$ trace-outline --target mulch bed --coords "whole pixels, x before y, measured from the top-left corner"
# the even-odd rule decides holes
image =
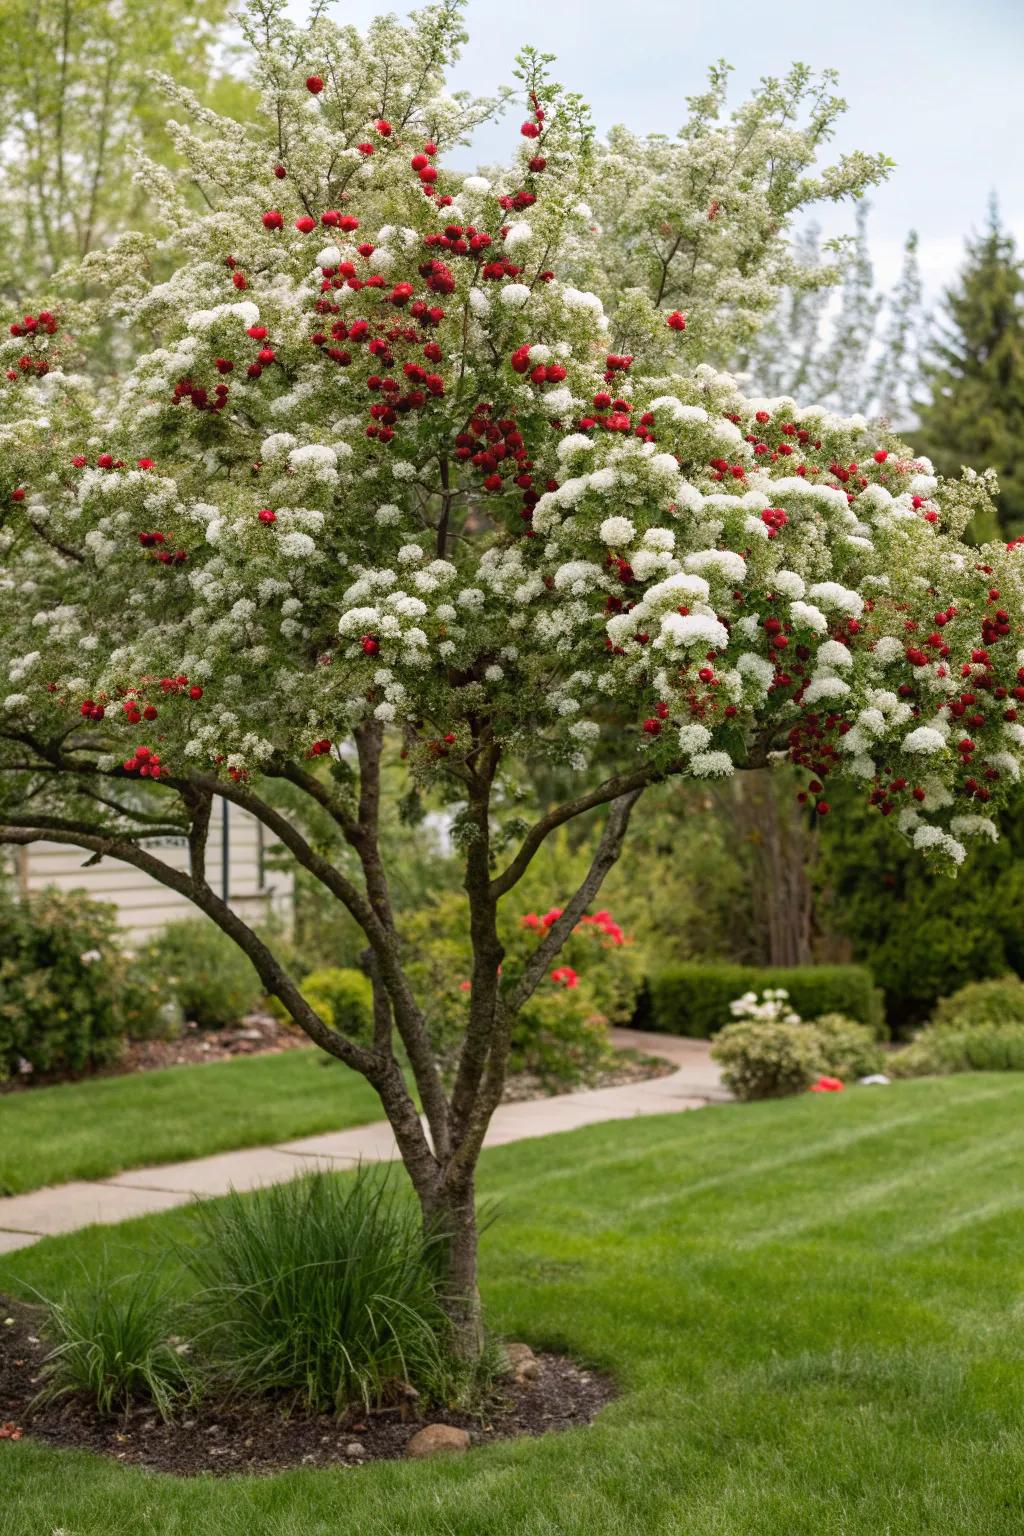
[[[0,1296],[0,1439],[27,1436],[62,1447],[89,1450],[123,1463],[179,1475],[269,1473],[300,1466],[356,1466],[375,1460],[401,1458],[411,1437],[428,1423],[445,1423],[467,1429],[474,1446],[519,1435],[534,1435],[588,1424],[616,1394],[608,1376],[582,1368],[560,1355],[537,1354],[539,1370],[536,1380],[503,1383],[484,1417],[433,1410],[425,1418],[408,1408],[338,1418],[299,1410],[287,1415],[271,1400],[250,1400],[234,1405],[205,1402],[167,1424],[150,1407],[139,1406],[126,1418],[104,1420],[81,1398],[66,1398],[32,1408],[46,1346],[38,1332],[41,1309]]]

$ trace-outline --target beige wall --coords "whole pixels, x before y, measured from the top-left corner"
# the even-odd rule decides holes
[[[67,845],[39,842],[18,851],[17,868],[21,888],[30,892],[51,885],[63,890],[86,890],[94,899],[113,903],[118,908],[121,924],[133,937],[144,938],[174,919],[196,915],[196,909],[184,898],[125,862],[107,858],[85,868],[89,854]],[[292,879],[283,872],[268,867],[266,853],[272,843],[259,823],[244,811],[230,805],[228,827],[228,897],[231,905],[249,920],[260,922],[273,913],[286,916],[290,908]],[[207,848],[207,878],[218,895],[223,895],[223,840],[220,807],[215,810]],[[184,840],[159,839],[144,840],[143,847],[175,868],[188,870],[188,853]]]

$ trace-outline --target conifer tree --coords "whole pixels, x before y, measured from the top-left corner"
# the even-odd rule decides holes
[[[1024,270],[1012,236],[1002,226],[994,199],[984,234],[967,242],[967,258],[956,286],[946,293],[945,320],[922,370],[928,394],[916,407],[921,425],[914,435],[942,473],[956,475],[965,463],[988,465],[997,471],[1002,492],[998,505],[1000,531],[1009,538],[1024,532],[1024,472],[1019,450],[1024,432]],[[978,528],[979,537],[991,537],[994,528]]]

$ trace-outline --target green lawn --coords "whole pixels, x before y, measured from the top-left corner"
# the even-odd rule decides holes
[[[152,1163],[175,1161],[357,1125],[383,1117],[378,1099],[364,1079],[315,1050],[298,1049],[279,1054],[85,1081],[0,1096],[0,1196],[73,1179],[95,1179]]]
[[[0,1531],[5,1536],[143,1536],[664,1536],[1021,1536],[1024,1519],[1024,1076],[982,1074],[613,1124],[497,1149],[485,1155],[480,1186],[499,1213],[484,1242],[484,1291],[490,1320],[508,1335],[563,1348],[615,1371],[624,1391],[592,1428],[542,1440],[494,1445],[439,1464],[394,1463],[336,1472],[301,1470],[273,1478],[182,1481],[24,1442],[0,1444]],[[170,1234],[186,1236],[191,1217],[180,1211],[112,1231],[88,1231],[13,1254],[0,1268],[0,1287],[52,1289],[106,1245],[127,1265],[138,1247],[165,1251]]]

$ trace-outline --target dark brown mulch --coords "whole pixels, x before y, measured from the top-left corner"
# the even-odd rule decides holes
[[[39,1335],[40,1309],[0,1296],[0,1438],[30,1437],[58,1446],[91,1451],[124,1463],[179,1475],[269,1473],[299,1466],[358,1465],[369,1461],[402,1457],[411,1437],[428,1423],[448,1423],[467,1429],[475,1446],[518,1435],[534,1435],[588,1424],[616,1393],[608,1376],[584,1369],[560,1355],[539,1354],[537,1380],[501,1383],[487,1414],[471,1416],[439,1409],[422,1416],[409,1409],[350,1415],[345,1419],[298,1410],[287,1417],[279,1405],[267,1400],[249,1400],[232,1406],[205,1402],[167,1424],[149,1407],[137,1406],[126,1419],[104,1420],[82,1399],[69,1397],[32,1408],[46,1346]]]

